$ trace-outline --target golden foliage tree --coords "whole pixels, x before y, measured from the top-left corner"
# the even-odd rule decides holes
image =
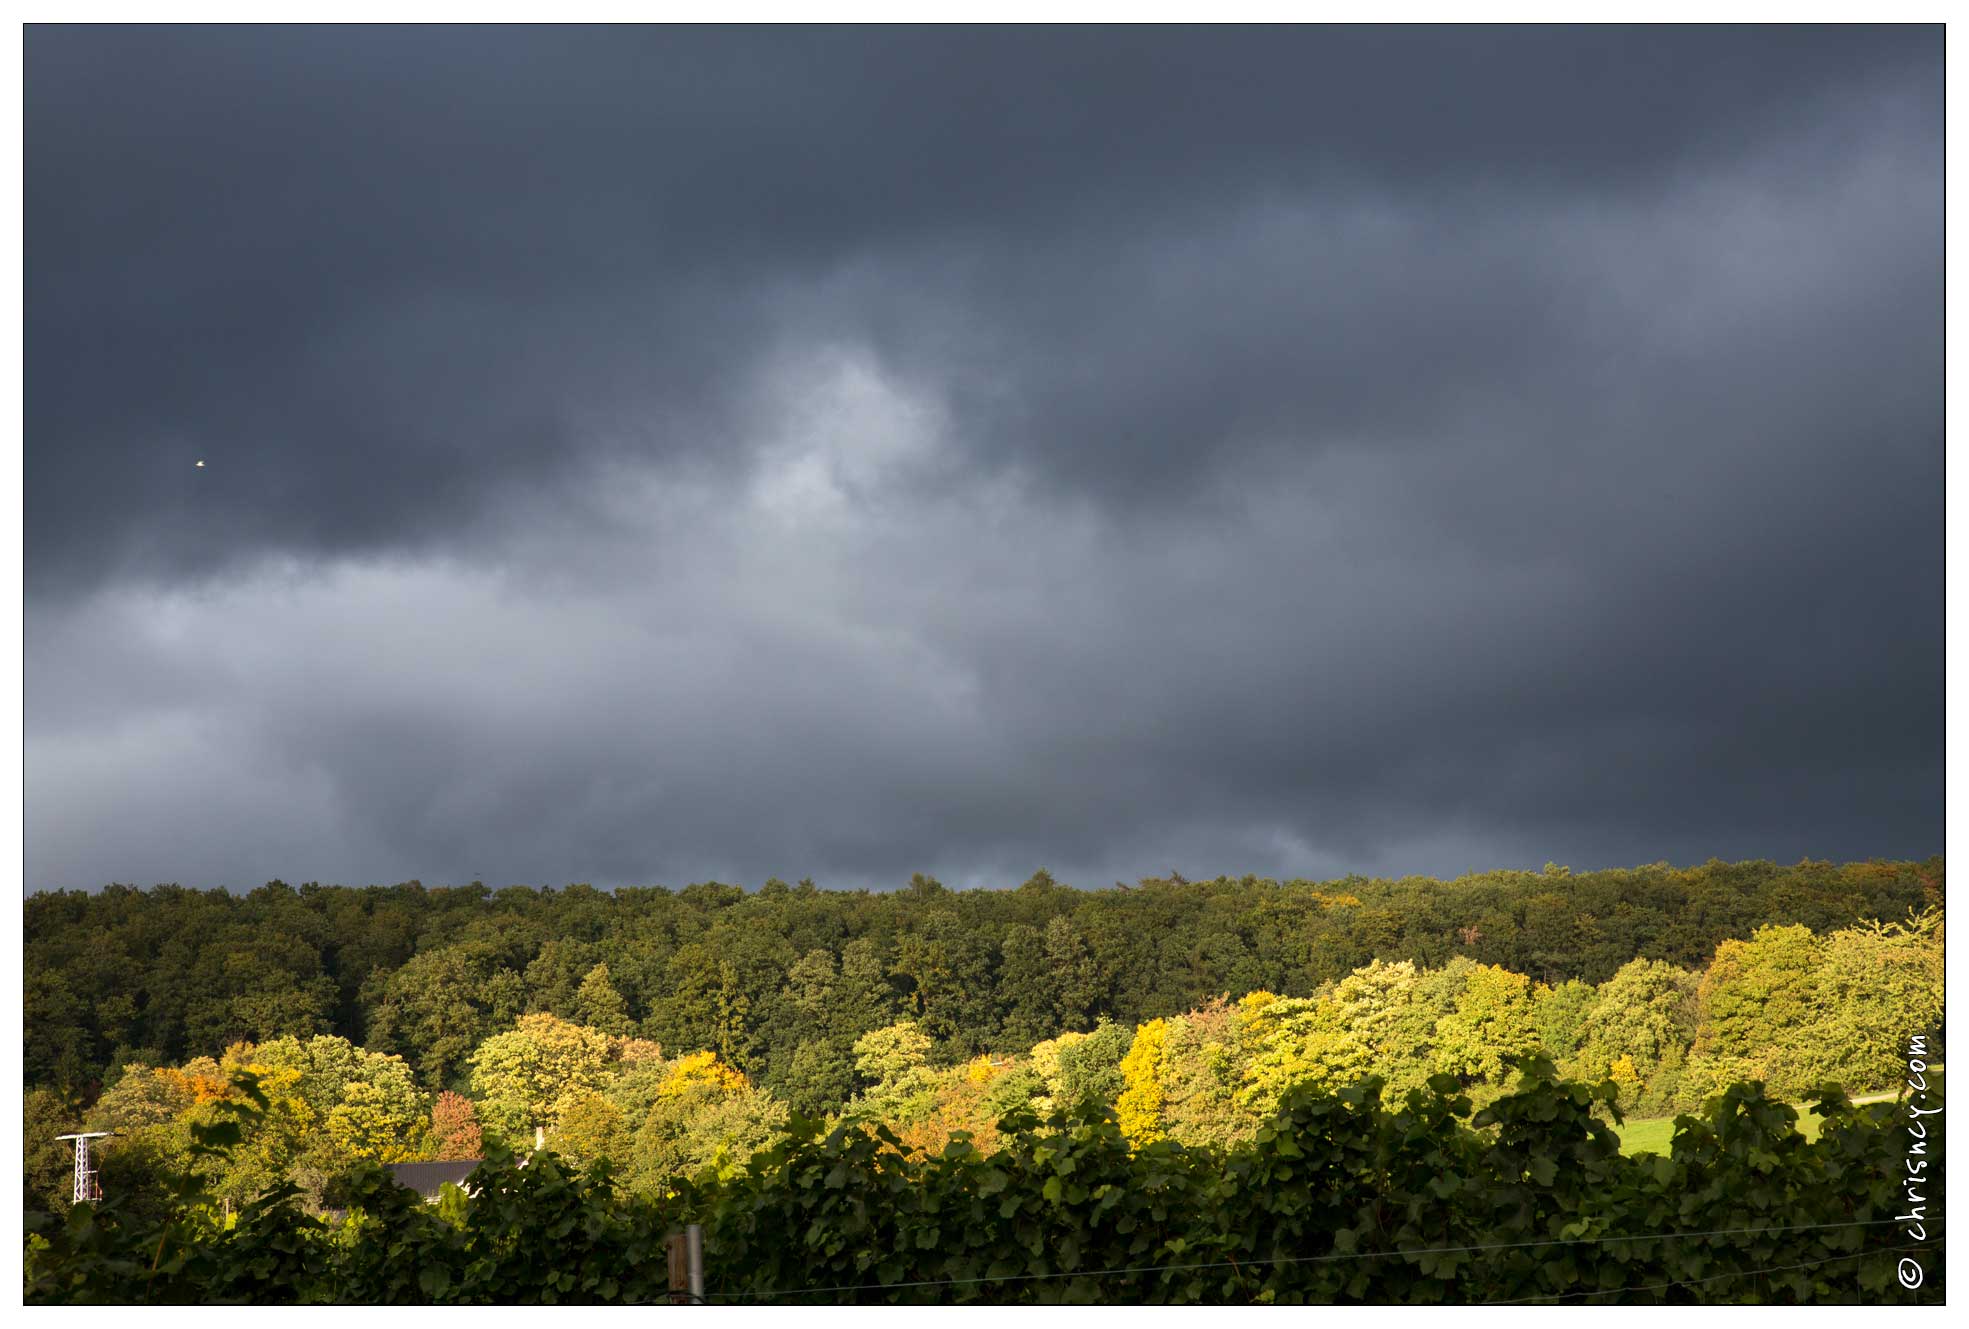
[[[1168,1042],[1168,1024],[1159,1017],[1138,1027],[1133,1043],[1121,1063],[1124,1087],[1116,1103],[1117,1116],[1120,1127],[1131,1143],[1139,1147],[1164,1137],[1162,1065]]]

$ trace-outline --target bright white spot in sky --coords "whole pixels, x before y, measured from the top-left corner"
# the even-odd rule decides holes
[[[205,468],[206,462],[202,459],[195,461],[195,468],[201,469]]]

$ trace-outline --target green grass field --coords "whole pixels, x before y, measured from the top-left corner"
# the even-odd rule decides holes
[[[1621,1140],[1623,1152],[1630,1155],[1645,1153],[1668,1154],[1674,1132],[1674,1117],[1631,1119],[1615,1129]],[[1822,1123],[1814,1110],[1803,1108],[1797,1127],[1807,1140],[1815,1139]],[[1894,1099],[1894,1093],[1876,1093],[1855,1097],[1855,1103],[1867,1103]]]

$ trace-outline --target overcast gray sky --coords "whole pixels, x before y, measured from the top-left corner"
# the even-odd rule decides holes
[[[1943,849],[1942,30],[1934,29],[669,30],[29,28],[26,37],[26,865],[29,890],[154,882],[668,883],[812,876],[825,886],[1016,884],[1040,866],[1082,886],[1164,872],[1319,876],[1761,857],[1925,856]]]

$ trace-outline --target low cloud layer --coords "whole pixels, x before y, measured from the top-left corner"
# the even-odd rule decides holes
[[[27,45],[27,886],[164,881],[638,882],[812,876],[825,885],[1016,883],[1040,865],[1088,886],[1163,871],[1319,875],[1739,857],[1923,855],[1942,849],[1941,51],[1938,31],[1065,33],[578,33],[34,29]]]

